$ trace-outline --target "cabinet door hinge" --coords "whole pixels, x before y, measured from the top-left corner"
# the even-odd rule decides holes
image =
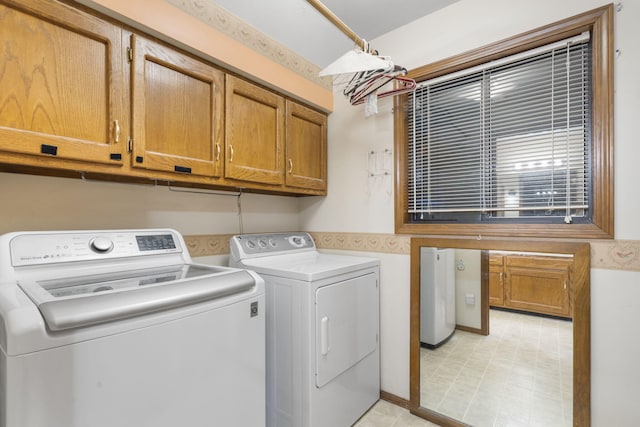
[[[127,47],[127,59],[128,63],[132,63],[133,61],[133,49],[131,47]]]
[[[131,137],[129,135],[127,142],[127,152],[130,153],[133,151],[133,142]]]

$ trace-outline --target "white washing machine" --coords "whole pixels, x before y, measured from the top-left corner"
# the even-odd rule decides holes
[[[266,282],[267,318],[267,427],[347,427],[353,425],[380,397],[379,340],[379,261],[374,258],[346,256],[319,253],[310,235],[305,233],[235,235],[231,240],[230,266],[254,269]]]
[[[96,427],[265,426],[265,318],[264,281],[255,273],[232,268],[193,264],[181,235],[173,230],[115,230],[109,231],[35,232],[4,234],[0,239],[0,427]]]

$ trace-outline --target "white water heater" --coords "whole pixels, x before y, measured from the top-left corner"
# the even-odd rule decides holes
[[[421,325],[420,330],[421,344],[427,347],[434,348],[444,343],[454,332],[456,323],[455,284],[455,250],[423,247],[420,256],[420,301]]]

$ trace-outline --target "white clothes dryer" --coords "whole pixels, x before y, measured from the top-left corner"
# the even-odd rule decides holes
[[[231,238],[230,266],[253,270],[265,280],[266,288],[267,356],[267,427],[347,427],[353,425],[380,397],[379,340],[379,261],[374,258],[337,255],[317,252],[312,236],[306,233],[245,234]]]

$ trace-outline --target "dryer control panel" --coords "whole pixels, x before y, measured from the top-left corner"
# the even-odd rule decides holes
[[[296,233],[249,234],[233,236],[230,242],[231,257],[237,259],[243,259],[258,256],[273,255],[281,253],[287,253],[309,251],[316,249],[315,244],[312,238],[308,233],[300,232]]]

